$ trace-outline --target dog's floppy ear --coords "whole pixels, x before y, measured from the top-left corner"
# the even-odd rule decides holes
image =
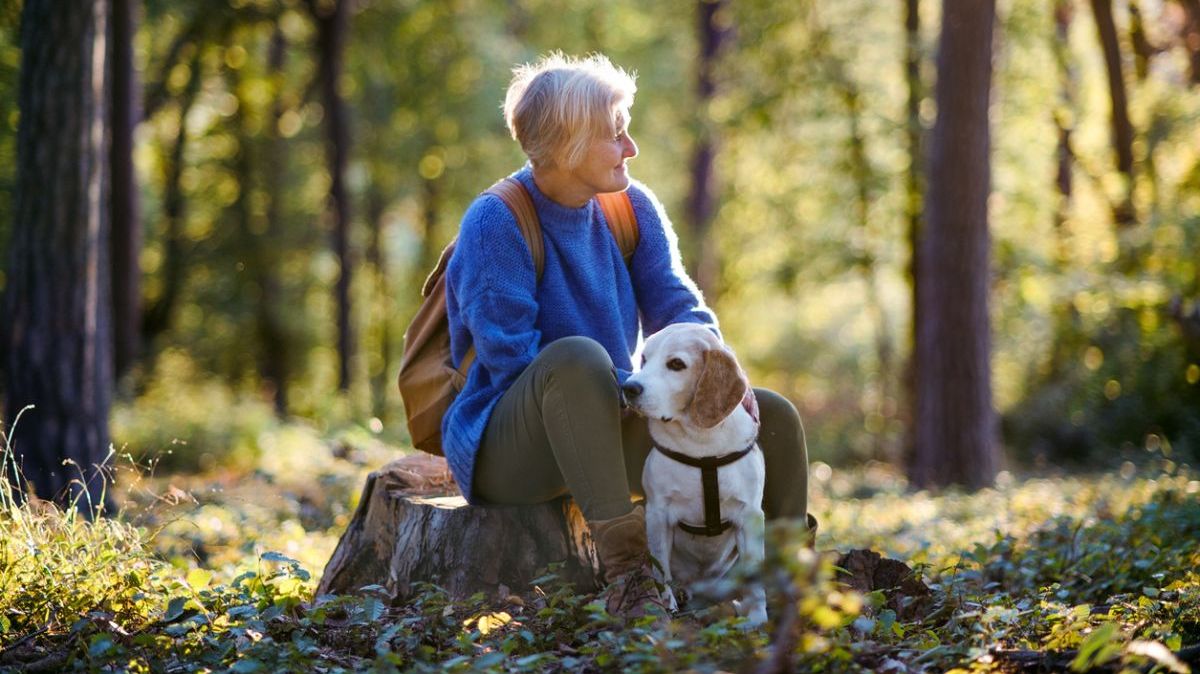
[[[722,348],[714,348],[703,351],[702,370],[698,378],[692,401],[688,411],[692,421],[701,428],[712,428],[734,411],[745,395],[749,387],[748,382],[732,354]]]

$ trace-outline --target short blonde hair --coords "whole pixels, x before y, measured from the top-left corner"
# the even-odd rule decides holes
[[[590,143],[597,138],[618,132],[626,122],[636,89],[635,76],[614,65],[602,54],[592,54],[580,59],[554,52],[531,64],[523,64],[515,68],[503,107],[505,119],[510,132],[534,165],[562,165],[572,169],[582,161]]]

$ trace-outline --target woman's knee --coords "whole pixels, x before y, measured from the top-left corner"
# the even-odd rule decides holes
[[[538,364],[549,377],[564,378],[571,383],[579,383],[587,381],[612,379],[615,383],[615,371],[611,358],[603,346],[591,338],[579,336],[571,336],[556,340],[547,345],[537,357]]]

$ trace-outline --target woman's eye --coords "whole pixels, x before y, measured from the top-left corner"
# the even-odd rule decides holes
[[[686,369],[687,366],[685,362],[678,358],[673,358],[667,362],[667,368],[673,371],[680,371]]]

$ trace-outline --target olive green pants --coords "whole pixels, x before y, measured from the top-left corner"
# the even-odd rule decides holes
[[[554,341],[541,352],[497,403],[482,440],[474,473],[474,493],[485,502],[507,505],[540,503],[570,493],[588,521],[616,518],[632,510],[632,496],[642,496],[641,472],[652,445],[646,420],[621,409],[618,383],[611,359],[600,344],[586,337],[570,337]],[[763,507],[767,518],[804,518],[807,510],[807,456],[802,422],[793,404],[772,391],[755,388],[762,423],[758,440],[765,457],[766,477]]]

